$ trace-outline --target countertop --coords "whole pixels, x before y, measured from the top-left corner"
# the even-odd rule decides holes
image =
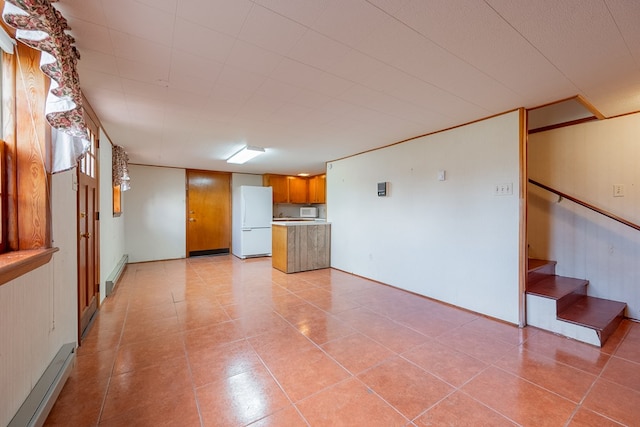
[[[306,226],[311,225],[330,224],[324,219],[315,219],[311,218],[307,219],[289,218],[285,219],[281,219],[275,220],[272,223],[273,226]]]

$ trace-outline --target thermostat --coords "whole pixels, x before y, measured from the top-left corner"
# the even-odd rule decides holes
[[[381,182],[377,184],[378,194],[379,197],[383,197],[387,195],[387,182]]]

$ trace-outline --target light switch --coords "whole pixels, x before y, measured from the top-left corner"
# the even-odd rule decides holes
[[[445,181],[446,179],[446,171],[444,170],[439,170],[438,173],[437,178],[438,176],[438,181]]]
[[[624,185],[620,184],[614,184],[613,187],[613,197],[624,197]]]

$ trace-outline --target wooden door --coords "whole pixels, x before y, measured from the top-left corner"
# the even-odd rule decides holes
[[[231,240],[231,204],[230,173],[203,171],[187,170],[187,200],[187,252],[188,256],[225,253],[229,253]]]
[[[98,249],[99,245],[98,206],[99,200],[98,196],[97,161],[97,141],[91,132],[91,146],[88,152],[80,162],[78,169],[78,211],[77,215],[78,221],[78,307],[79,343],[96,311],[97,311],[99,299],[99,272]]]

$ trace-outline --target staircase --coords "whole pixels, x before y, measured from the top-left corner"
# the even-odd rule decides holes
[[[527,315],[527,324],[547,330],[597,346],[601,347],[616,329],[623,318],[626,303],[587,296],[587,280],[559,276],[555,274],[556,262],[529,258],[526,293]]]

